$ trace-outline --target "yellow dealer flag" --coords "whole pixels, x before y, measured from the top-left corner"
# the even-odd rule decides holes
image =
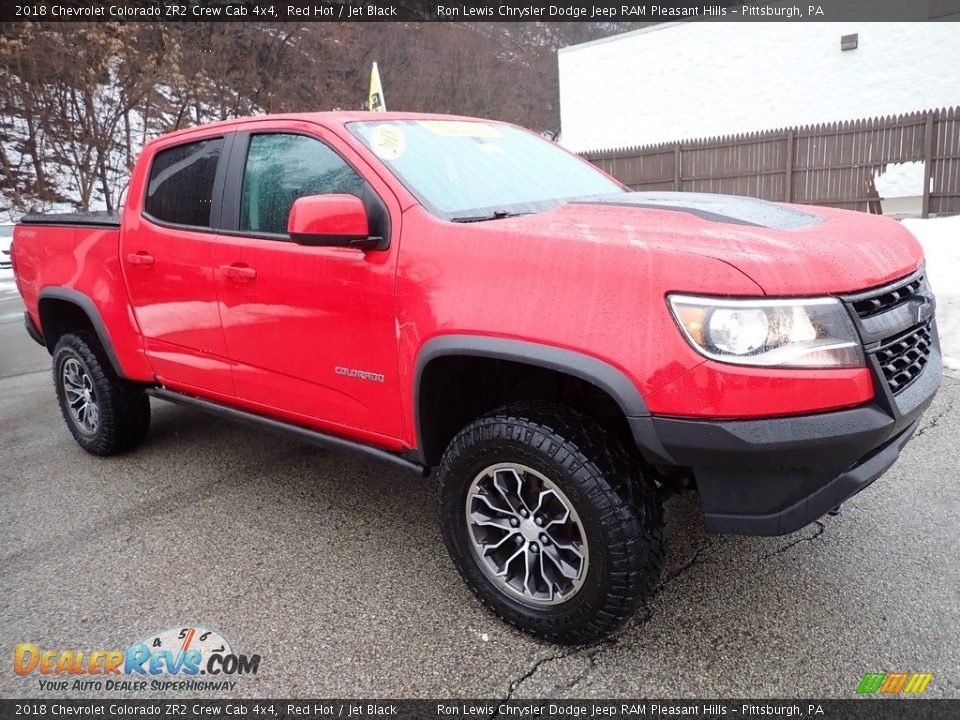
[[[386,111],[385,100],[377,63],[373,61],[371,72],[368,108],[371,111]]]

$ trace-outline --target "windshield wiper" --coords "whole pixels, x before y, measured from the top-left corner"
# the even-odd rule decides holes
[[[500,210],[496,210],[489,214],[474,216],[467,216],[451,218],[451,222],[463,223],[480,222],[524,215],[528,213],[513,213]]]

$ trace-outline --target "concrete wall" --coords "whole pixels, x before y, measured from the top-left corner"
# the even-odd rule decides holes
[[[852,22],[836,23],[728,23],[698,22],[664,24],[558,51],[562,132],[561,144],[575,151],[604,149],[907,112],[960,104],[960,23],[945,22],[885,23]],[[859,48],[841,53],[840,36],[858,32]]]

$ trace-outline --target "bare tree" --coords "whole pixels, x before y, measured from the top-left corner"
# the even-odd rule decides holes
[[[3,183],[3,210],[22,211],[66,201],[78,208],[117,208],[119,192],[144,142],[157,135],[191,125],[259,113],[364,108],[371,60],[379,61],[390,110],[444,112],[508,120],[542,131],[559,129],[556,48],[629,28],[629,24],[571,23],[275,23],[20,23],[5,26],[0,43],[0,173]]]

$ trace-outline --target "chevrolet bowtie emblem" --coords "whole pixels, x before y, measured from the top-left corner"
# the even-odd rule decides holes
[[[922,323],[933,317],[935,312],[935,302],[933,298],[924,298],[916,306],[916,313],[917,323]]]

